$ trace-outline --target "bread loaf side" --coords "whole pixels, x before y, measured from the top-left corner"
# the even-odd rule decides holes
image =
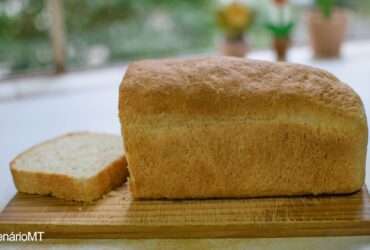
[[[363,105],[358,95],[348,86],[326,71],[306,66],[286,63],[274,63],[225,57],[204,58],[179,60],[147,60],[134,63],[129,66],[120,87],[119,112],[130,176],[130,187],[134,198],[198,198],[221,197],[245,197],[337,193],[349,193],[360,189],[364,181],[368,129]]]

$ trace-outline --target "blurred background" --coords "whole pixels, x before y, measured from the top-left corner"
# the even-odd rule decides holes
[[[284,36],[284,27],[268,27],[276,15],[279,19],[279,5],[285,5],[284,18],[292,22],[292,27],[289,31],[289,46],[302,46],[310,44],[309,23],[309,13],[314,9],[322,8],[321,1],[300,0],[284,1],[258,0],[241,1],[211,0],[108,0],[104,1],[96,0],[0,0],[0,79],[19,74],[38,73],[83,69],[127,62],[135,59],[200,54],[227,53],[223,40],[228,40],[234,26],[241,26],[239,31],[246,43],[248,52],[263,49],[273,49],[272,41],[274,36]],[[346,41],[370,38],[370,0],[328,0],[328,5],[332,4],[334,9],[340,8],[345,10],[347,28],[344,37]],[[229,9],[232,4],[238,5],[233,9]],[[222,20],[221,11],[225,12],[223,18],[228,20]]]

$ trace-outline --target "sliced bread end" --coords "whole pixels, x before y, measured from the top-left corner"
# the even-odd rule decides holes
[[[88,202],[100,198],[103,194],[120,185],[125,181],[128,175],[127,162],[123,154],[122,140],[120,136],[105,134],[85,132],[67,134],[34,146],[18,156],[10,163],[10,167],[15,185],[18,191],[27,193],[49,195],[68,200],[72,200]]]

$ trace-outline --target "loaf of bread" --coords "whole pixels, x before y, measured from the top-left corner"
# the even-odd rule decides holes
[[[326,71],[301,65],[248,60],[224,57],[212,57],[196,59],[174,60],[147,60],[134,63],[129,66],[120,87],[119,112],[130,176],[129,183],[134,198],[189,198],[283,196],[310,194],[349,193],[359,190],[363,186],[368,132],[366,117],[361,99],[351,88]]]
[[[91,201],[100,198],[103,194],[120,185],[125,181],[128,174],[126,160],[123,155],[122,137],[108,134],[83,132],[67,134],[48,141],[35,146],[16,157],[11,163],[11,170],[16,187],[20,192],[49,195],[68,200],[86,201]]]

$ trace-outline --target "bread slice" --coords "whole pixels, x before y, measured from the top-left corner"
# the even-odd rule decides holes
[[[85,201],[85,202],[99,199],[103,194],[120,185],[124,182],[128,174],[126,161],[123,152],[122,140],[120,136],[106,134],[83,132],[77,132],[63,135],[40,144],[33,147],[16,157],[10,164],[11,170],[16,188],[21,192],[36,194],[50,195],[68,200]]]

